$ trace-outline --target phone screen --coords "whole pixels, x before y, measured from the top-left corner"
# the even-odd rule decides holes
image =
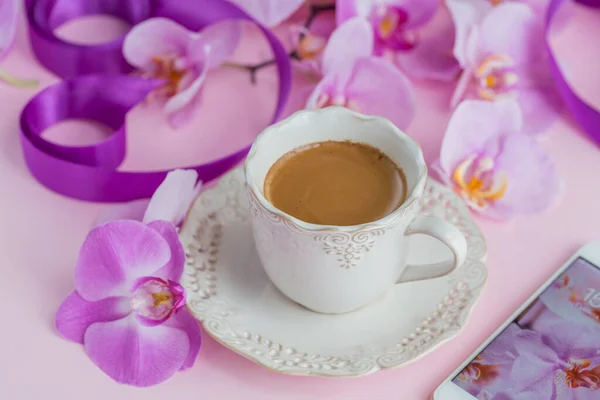
[[[582,258],[577,258],[558,279],[554,282],[465,368],[453,379],[454,383],[479,399],[498,400],[526,399],[530,400],[567,399],[581,400],[600,399],[600,270]]]

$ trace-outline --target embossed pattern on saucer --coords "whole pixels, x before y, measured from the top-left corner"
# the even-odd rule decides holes
[[[485,241],[463,202],[450,190],[431,180],[427,184],[421,207],[423,213],[444,218],[458,227],[468,239],[468,257],[463,266],[443,278],[397,285],[376,303],[354,312],[340,315],[327,315],[312,312],[286,298],[270,283],[256,255],[250,225],[249,204],[242,168],[237,168],[222,178],[216,187],[207,190],[197,199],[180,233],[186,252],[186,267],[181,283],[186,288],[189,310],[201,321],[205,331],[225,346],[263,366],[282,373],[336,377],[365,375],[383,369],[396,367],[423,356],[445,341],[453,337],[465,326],[467,318],[481,292],[487,276],[484,262],[486,251]],[[411,238],[409,263],[421,263],[442,261],[451,254],[445,247],[431,238],[416,236]]]

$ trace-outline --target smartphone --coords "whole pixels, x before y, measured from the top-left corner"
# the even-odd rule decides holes
[[[600,243],[590,243],[579,250],[453,373],[433,393],[433,400],[525,400],[600,399]]]

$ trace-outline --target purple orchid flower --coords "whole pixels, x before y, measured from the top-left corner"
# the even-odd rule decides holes
[[[482,354],[464,369],[455,381],[460,386],[479,399],[502,400],[533,399],[563,400],[583,400],[599,398],[600,392],[600,359],[595,346],[584,348],[573,347],[573,342],[564,338],[565,329],[557,331],[554,340],[550,342],[541,333],[521,328],[517,324],[512,324],[481,353]]]
[[[289,17],[301,7],[306,1],[304,0],[228,0],[241,8],[262,24],[268,27],[273,27],[278,25]]]
[[[137,386],[148,386],[157,384],[169,378],[178,371],[190,368],[196,359],[201,343],[199,324],[185,307],[184,289],[177,283],[181,277],[185,260],[185,254],[173,224],[165,221],[154,221],[147,225],[140,222],[124,220],[109,222],[94,229],[89,233],[81,248],[75,269],[75,290],[62,303],[56,315],[56,326],[59,333],[67,339],[82,344],[91,360],[109,376],[117,382]]]
[[[543,26],[540,20],[527,5],[514,2],[506,2],[494,7],[483,1],[447,0],[447,4],[455,22],[456,30],[456,38],[453,52],[463,70],[450,104],[454,108],[463,98],[477,98],[489,101],[503,100],[509,98],[516,99],[522,109],[525,131],[530,134],[539,134],[545,130],[555,121],[561,108],[561,101],[552,81],[545,51]]]
[[[358,16],[368,21],[374,35],[374,53],[379,56],[384,55],[394,59],[397,64],[411,77],[422,79],[433,79],[447,81],[455,79],[461,68],[451,54],[454,41],[454,28],[450,17],[442,14],[445,18],[439,30],[432,34],[423,34],[422,28],[429,24],[439,11],[439,0],[336,0],[336,16],[337,24],[341,25],[344,21]]]
[[[488,391],[499,383],[503,382],[510,377],[511,369],[512,364],[519,355],[514,345],[515,339],[522,329],[515,324],[510,324],[503,333],[499,336],[458,375],[455,382],[465,390],[474,396],[480,395],[482,391]]]
[[[441,146],[440,157],[433,167],[443,182],[454,189],[472,209],[484,215],[498,219],[507,219],[520,214],[530,214],[543,211],[553,204],[559,192],[560,184],[554,166],[535,138],[522,132],[522,117],[518,104],[513,100],[493,102],[468,100],[461,103],[456,109],[450,120]]]
[[[519,395],[515,398],[561,400],[580,400],[597,399],[600,394],[600,357],[597,353],[596,346],[585,348],[572,348],[569,340],[560,340],[560,336],[566,331],[560,330],[553,333],[556,339],[549,343],[547,339],[539,332],[524,330],[515,344],[519,355],[513,365],[510,379],[511,385],[511,392]]]
[[[179,127],[188,122],[193,116],[196,107],[200,104],[202,88],[209,70],[219,67],[235,50],[241,38],[241,29],[238,21],[232,20],[222,21],[208,26],[198,33],[189,31],[182,26],[171,20],[163,18],[153,18],[136,25],[126,36],[123,47],[123,54],[128,62],[142,71],[144,76],[164,80],[165,84],[155,91],[153,95],[166,100],[164,108],[172,127]]]
[[[197,182],[198,176],[196,170],[173,170],[167,174],[166,178],[156,190],[151,199],[143,199],[113,206],[101,212],[96,222],[97,225],[110,221],[125,219],[129,219],[148,223],[157,220],[162,220],[172,222],[177,228],[181,225],[194,201],[198,196],[202,188],[202,182]]]
[[[522,3],[528,5],[536,15],[540,18],[544,17],[549,4],[550,4],[550,0],[486,0],[487,4],[482,5],[488,9],[492,7],[500,5],[506,3],[513,2]]]
[[[409,81],[398,69],[384,60],[371,56],[373,47],[373,32],[368,22],[361,18],[354,18],[337,27],[331,36],[323,53],[321,66],[322,78],[308,99],[306,108],[321,108],[332,105],[343,106],[359,112],[386,117],[401,129],[406,129],[414,116],[415,109],[414,100]]]
[[[597,348],[598,336],[600,333],[599,326],[589,324],[588,321],[582,321],[576,316],[571,316],[564,318],[551,310],[540,298],[529,308],[530,309],[519,318],[519,324],[524,328],[530,329],[540,333],[544,336],[547,344],[554,348],[570,348],[573,353],[578,349],[582,349]],[[582,358],[588,354],[581,354]],[[555,341],[559,344],[554,345]]]

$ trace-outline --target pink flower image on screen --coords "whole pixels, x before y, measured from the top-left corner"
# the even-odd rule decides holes
[[[564,400],[577,400],[600,399],[600,324],[598,316],[600,297],[600,271],[582,259],[578,259],[513,323],[506,329],[454,379],[455,383],[479,399],[494,400]]]

